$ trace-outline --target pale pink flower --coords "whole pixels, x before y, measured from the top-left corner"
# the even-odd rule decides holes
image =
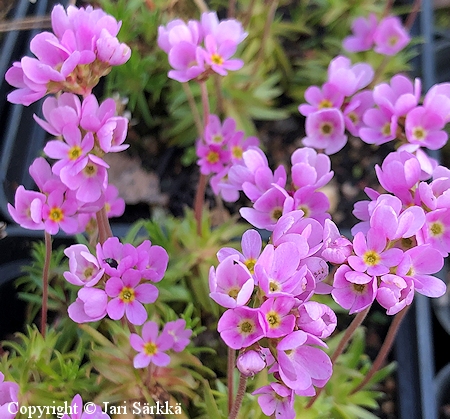
[[[64,254],[69,258],[69,271],[64,272],[64,277],[68,282],[78,286],[82,286],[91,287],[96,285],[102,277],[104,273],[104,269],[100,267],[96,257],[92,255],[86,245],[80,244],[76,244],[70,246],[64,250]]]
[[[247,377],[252,377],[256,374],[261,371],[266,367],[266,363],[264,359],[263,354],[254,350],[249,350],[244,352],[239,355],[236,362],[236,366],[241,373],[243,375]]]
[[[400,19],[396,16],[388,16],[381,20],[373,35],[373,39],[375,44],[374,51],[380,54],[391,56],[396,54],[400,51],[410,42],[411,38],[404,28]]]
[[[62,190],[56,189],[47,196],[47,201],[42,208],[42,217],[45,229],[49,234],[55,235],[60,229],[69,234],[73,234],[78,228],[78,223],[76,215],[78,207],[77,201],[71,198],[69,194],[65,194]]]
[[[336,264],[341,264],[345,263],[352,252],[353,248],[352,242],[341,234],[333,221],[328,219],[324,221],[323,238],[323,249],[320,255],[327,261]]]
[[[0,416],[4,419],[14,419],[19,411],[18,396],[19,390],[19,386],[17,383],[9,381],[4,381],[4,374],[0,372]]]
[[[26,229],[35,230],[43,230],[44,226],[42,212],[44,206],[47,199],[45,195],[39,192],[26,190],[21,184],[16,190],[15,195],[15,206],[12,206],[9,202],[7,206],[9,213],[15,222]]]
[[[378,21],[376,16],[374,13],[370,13],[367,19],[363,17],[358,17],[352,21],[351,28],[353,33],[351,36],[347,36],[343,41],[343,46],[347,51],[354,52],[366,51],[371,49],[373,45],[374,39],[374,35],[378,25]]]
[[[258,403],[260,406],[262,411],[265,415],[270,417],[273,416],[285,419],[295,419],[296,415],[294,408],[294,394],[293,390],[278,382],[273,382],[254,391],[252,394],[259,395],[258,399]]]
[[[447,257],[450,252],[450,208],[441,208],[428,212],[426,215],[426,222],[417,236],[418,244],[430,244],[435,249],[439,251],[443,257]]]
[[[299,316],[298,316],[296,324],[303,331],[314,335],[321,339],[326,338],[333,333],[337,325],[337,317],[333,310],[327,305],[313,301],[308,301],[299,306],[298,311]]]
[[[262,323],[266,338],[277,338],[285,336],[292,332],[294,330],[295,322],[295,315],[291,312],[296,302],[292,296],[282,296],[275,298],[269,298],[261,305],[260,310],[263,321]]]
[[[135,268],[139,271],[142,278],[154,282],[158,282],[163,278],[168,266],[169,257],[167,252],[163,247],[156,245],[152,245],[149,240],[145,240],[135,249],[137,250],[138,258]]]
[[[123,215],[125,210],[125,203],[124,199],[119,196],[119,192],[116,186],[112,184],[108,184],[108,185],[104,193],[105,202],[104,204],[108,218],[119,217]]]
[[[306,89],[304,96],[308,104],[303,104],[299,105],[298,109],[301,114],[305,116],[322,109],[331,108],[340,108],[344,101],[344,94],[334,84],[326,83],[320,88],[317,86],[311,86]]]
[[[373,95],[371,91],[362,91],[357,93],[353,96],[348,104],[344,109],[343,112],[346,129],[354,136],[359,136],[360,129],[365,126],[363,121],[364,115],[367,110],[371,109],[374,105]]]
[[[167,322],[164,326],[162,333],[171,336],[173,339],[173,344],[170,349],[176,352],[182,352],[190,342],[190,338],[193,333],[191,329],[186,329],[186,321],[183,319],[177,319],[179,320]]]
[[[95,322],[105,317],[107,313],[107,307],[108,297],[105,291],[94,287],[87,288],[83,287],[78,292],[76,301],[69,306],[68,311],[68,315],[74,322],[78,323]]]

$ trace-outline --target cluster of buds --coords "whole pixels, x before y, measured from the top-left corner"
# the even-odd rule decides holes
[[[31,40],[30,47],[31,51],[37,58],[23,57],[20,62],[15,62],[5,75],[6,81],[18,89],[8,94],[8,100],[13,103],[28,105],[42,98],[46,95],[65,91],[84,96],[88,95],[97,84],[100,78],[108,74],[113,66],[124,64],[130,58],[131,50],[127,45],[119,42],[116,36],[120,29],[121,23],[100,9],[95,9],[90,6],[83,8],[69,6],[66,11],[62,5],[57,5],[52,9],[51,18],[53,32],[41,32]]]
[[[242,60],[232,58],[236,51],[239,44],[246,38],[247,34],[243,29],[241,23],[233,19],[219,21],[216,12],[202,13],[201,21],[191,20],[187,23],[179,19],[172,20],[165,26],[159,27],[158,42],[159,47],[168,54],[169,63],[173,69],[169,71],[168,76],[173,79],[183,83],[192,80],[202,81],[207,79],[210,75],[215,73],[224,76],[230,71],[238,70],[244,65]]]

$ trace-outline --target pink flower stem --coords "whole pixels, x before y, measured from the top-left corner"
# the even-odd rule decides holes
[[[228,7],[227,18],[230,19],[235,17],[236,9],[236,0],[229,0],[228,5]]]
[[[228,419],[236,419],[238,415],[246,390],[247,381],[247,377],[246,377],[242,374],[240,374],[238,388],[235,400],[231,411]]]
[[[51,235],[47,232],[45,232],[45,257],[43,271],[43,285],[42,296],[41,319],[41,333],[43,337],[45,337],[46,331],[47,318],[48,306],[48,291],[49,273],[51,260],[52,248],[52,240]]]
[[[231,412],[233,403],[234,387],[233,383],[234,383],[233,377],[234,373],[234,368],[235,364],[236,356],[235,350],[228,347],[228,358],[227,373],[228,395],[228,409],[229,415]]]
[[[415,0],[412,6],[412,8],[406,20],[405,25],[405,29],[409,31],[412,27],[419,11],[422,1],[420,0]]]
[[[339,356],[341,355],[354,333],[357,329],[362,323],[370,310],[371,306],[370,306],[365,309],[357,314],[347,329],[337,347],[331,357],[332,364],[334,364]],[[317,399],[321,393],[324,387],[320,387],[322,388],[318,388],[316,393],[310,400],[306,406],[307,409],[311,407]]]
[[[200,237],[202,234],[202,215],[204,203],[205,194],[207,183],[207,176],[203,174],[200,174],[199,181],[197,187],[195,199],[194,204],[194,212],[197,225],[197,233]],[[201,93],[202,104],[203,110],[203,129],[208,123],[210,112],[208,93],[206,84],[203,80],[201,83],[200,81]],[[202,136],[203,134],[203,130],[200,134]]]
[[[203,131],[203,129],[200,115],[196,105],[194,96],[190,87],[188,83],[181,83],[182,86],[187,98],[193,117],[196,127],[199,136],[201,136]]]
[[[96,213],[97,224],[98,226],[99,241],[102,245],[108,238],[113,237],[113,236],[108,217],[106,212],[106,208],[104,207]]]
[[[361,383],[351,391],[350,395],[355,393],[362,389],[370,380],[373,376],[379,369],[385,360],[390,351],[401,323],[407,312],[410,306],[406,306],[404,309],[397,313],[392,321],[385,339],[381,348],[369,371],[365,376]]]

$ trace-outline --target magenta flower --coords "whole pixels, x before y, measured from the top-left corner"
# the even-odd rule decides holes
[[[304,96],[308,104],[303,104],[299,105],[298,110],[302,115],[306,116],[322,109],[331,108],[340,108],[344,101],[344,95],[334,84],[326,83],[320,88],[317,86],[311,86],[306,89]]]
[[[291,156],[291,171],[292,181],[296,189],[299,189],[305,186],[312,186],[316,189],[325,185],[330,181],[334,174],[334,173],[331,169],[331,162],[329,157],[325,154],[321,153],[317,153],[313,148],[303,147],[295,150]]]
[[[21,184],[16,190],[15,195],[15,206],[12,206],[9,202],[7,205],[8,211],[15,222],[26,229],[35,230],[42,230],[46,227],[44,227],[42,211],[46,201],[46,196],[39,192],[26,190]]]
[[[347,51],[352,52],[357,52],[370,50],[372,48],[374,40],[374,35],[376,31],[378,23],[377,17],[374,13],[370,13],[367,19],[363,17],[358,17],[352,22],[351,27],[353,34],[347,37],[343,40],[343,46]]]
[[[282,188],[275,185],[268,190],[259,198],[255,201],[252,208],[241,208],[240,211],[241,216],[254,226],[258,228],[262,228],[271,231],[273,230],[279,218],[284,214],[293,210],[294,202],[287,192]]]
[[[330,63],[328,67],[328,82],[333,85],[345,96],[352,96],[353,94],[369,85],[373,78],[374,74],[374,70],[369,64],[363,63],[359,63],[352,65],[349,58],[342,56],[336,56]]]
[[[216,196],[221,196],[225,202],[235,202],[239,199],[240,193],[239,194],[240,188],[232,184],[230,180],[229,173],[230,167],[226,167],[210,178],[210,184],[211,188]]]
[[[208,120],[208,122],[204,130],[204,139],[207,144],[226,145],[235,133],[236,131],[236,123],[234,119],[229,117],[224,120],[222,125],[219,117],[214,114],[210,114]]]
[[[142,337],[135,333],[130,334],[130,344],[132,348],[139,352],[134,358],[133,362],[134,368],[145,368],[151,363],[160,367],[167,366],[170,362],[170,356],[165,351],[169,350],[173,345],[174,342],[172,336],[168,333],[163,331],[159,335],[159,327],[155,322],[150,321],[145,323],[142,329]]]
[[[396,16],[388,16],[381,20],[373,35],[373,39],[375,44],[374,51],[380,54],[391,56],[396,54],[404,48],[410,41],[410,37],[403,26],[400,19]]]
[[[44,151],[50,158],[58,160],[53,166],[51,171],[59,176],[62,169],[68,170],[81,161],[86,158],[87,154],[94,148],[94,138],[92,133],[87,133],[83,138],[77,126],[66,125],[63,130],[64,141],[58,140],[54,140],[48,141],[44,148]]]
[[[211,34],[219,44],[226,42],[232,42],[239,45],[247,36],[247,33],[244,31],[241,23],[234,19],[228,19],[220,21],[219,20],[216,12],[206,12],[202,13],[200,25],[201,25],[201,29],[205,37]]]
[[[424,244],[412,248],[406,251],[403,258],[396,269],[396,274],[406,279],[409,278],[414,282],[414,289],[421,294],[430,297],[441,297],[446,291],[446,285],[442,280],[432,275],[437,273],[442,269],[444,262],[442,254],[430,245]]]
[[[171,348],[169,348],[176,352],[182,352],[190,342],[190,338],[192,334],[192,329],[186,329],[186,321],[183,319],[177,319],[179,320],[167,322],[164,326],[162,334],[167,334],[173,338],[173,344]]]
[[[212,144],[204,144],[200,141],[198,141],[196,147],[196,152],[198,157],[197,164],[199,165],[201,173],[207,175],[211,173],[217,173],[221,171],[229,162],[230,158],[230,151],[223,149],[220,145]]]
[[[191,20],[186,24],[182,19],[176,19],[167,23],[166,27],[162,26],[158,27],[158,46],[167,53],[169,53],[172,47],[182,42],[186,42],[194,45],[198,45],[200,41],[201,28],[199,22]]]
[[[136,325],[142,325],[147,319],[147,312],[142,304],[147,304],[155,302],[158,296],[158,290],[153,284],[145,283],[140,285],[141,277],[140,272],[132,269],[124,271],[121,277],[112,277],[105,283],[105,290],[108,296],[112,298],[108,303],[107,308],[107,312],[110,318],[114,320],[120,320],[125,314],[130,323]]]
[[[331,218],[330,214],[327,212],[330,208],[330,203],[328,197],[322,192],[314,190],[314,187],[304,187],[296,191],[293,196],[294,202],[294,207],[298,210],[303,210],[305,218],[311,218],[316,219],[319,223],[323,224],[325,220]]]
[[[334,276],[333,287],[331,294],[335,302],[345,309],[349,310],[350,314],[361,311],[370,306],[373,302],[376,296],[377,288],[377,284],[376,277],[372,277],[364,273],[354,271],[347,265],[341,265],[336,271]]]
[[[348,264],[355,270],[359,272],[366,272],[370,276],[378,276],[388,273],[391,267],[397,266],[403,255],[402,250],[397,248],[386,249],[387,241],[385,236],[379,229],[371,228],[367,233],[367,237],[364,237],[364,234],[360,232],[356,234],[353,240],[353,249],[356,255],[348,256]]]
[[[319,149],[324,149],[326,154],[334,154],[343,148],[347,141],[347,137],[344,133],[345,129],[344,117],[341,111],[334,108],[325,109],[309,114],[306,120],[305,126],[306,136],[302,141],[303,145]]]
[[[376,299],[381,306],[387,309],[386,313],[389,315],[394,315],[403,309],[403,308],[412,303],[414,295],[414,285],[411,279],[392,274],[387,274],[382,276],[381,276],[379,285],[376,296]]]
[[[119,277],[127,270],[134,267],[138,261],[138,253],[135,247],[128,243],[122,244],[117,237],[110,237],[102,244],[98,243],[96,246],[96,255],[101,267],[105,269],[106,274],[113,277]]]
[[[380,145],[393,140],[396,138],[396,133],[398,125],[396,118],[392,118],[392,113],[384,108],[377,109],[377,108],[367,109],[363,116],[363,121],[365,125],[359,129],[359,135],[363,141],[369,144],[373,144]]]
[[[399,152],[392,152],[385,158],[380,168],[377,164],[375,170],[379,181],[382,187],[387,191],[397,196],[404,204],[408,204],[412,203],[411,188],[417,184],[421,177],[421,167],[417,158],[412,154],[405,151]]]
[[[100,320],[106,316],[107,312],[107,307],[108,297],[105,291],[94,287],[87,288],[83,287],[78,292],[76,301],[69,306],[68,311],[68,315],[74,322],[79,323],[94,322]]]
[[[345,263],[352,252],[353,246],[350,240],[342,235],[333,221],[328,219],[324,221],[323,240],[323,249],[320,256],[327,261],[336,264],[340,264]]]
[[[358,137],[361,128],[365,127],[365,123],[363,121],[364,115],[367,111],[373,107],[375,103],[374,103],[372,91],[362,91],[357,93],[353,96],[348,104],[343,111],[345,124],[346,128],[353,136]]]
[[[244,64],[242,60],[238,59],[230,59],[235,53],[237,48],[237,44],[230,40],[225,40],[219,45],[213,35],[206,35],[204,42],[205,48],[202,52],[204,61],[213,71],[222,76],[226,76],[229,71],[235,71],[241,69]]]
[[[260,406],[263,413],[267,416],[272,417],[274,414],[276,418],[290,419],[295,419],[296,415],[294,408],[294,394],[293,390],[278,382],[273,382],[254,391],[252,394],[261,396],[258,397],[258,403]]]
[[[123,215],[125,210],[125,202],[123,198],[119,197],[119,192],[116,186],[112,184],[108,184],[108,185],[104,193],[105,203],[105,207],[108,218],[119,217]]]
[[[181,82],[186,82],[195,79],[203,74],[206,69],[202,52],[202,49],[198,46],[189,42],[181,41],[173,46],[168,53],[168,60],[173,69],[168,72],[168,77]]]
[[[259,232],[253,229],[250,229],[243,233],[242,237],[241,244],[242,253],[233,248],[227,247],[222,248],[218,251],[217,256],[220,263],[226,258],[231,255],[236,255],[239,259],[247,268],[252,275],[254,272],[254,267],[256,263],[261,252],[262,246],[262,240],[261,236]]]
[[[153,282],[159,282],[163,277],[167,269],[169,258],[167,251],[163,247],[151,244],[150,240],[145,240],[136,248],[138,255],[138,261],[136,265],[136,269],[139,270],[140,274],[143,279],[150,280]]]
[[[326,338],[334,332],[337,324],[337,319],[336,315],[332,309],[326,305],[313,301],[308,301],[299,306],[298,311],[299,316],[296,323],[299,328],[305,332],[312,334],[321,339]]]
[[[76,198],[82,202],[91,203],[99,200],[106,189],[108,182],[108,178],[107,169],[109,166],[104,160],[92,154],[88,154],[87,156],[76,162],[71,166],[65,166],[61,169],[60,174],[61,181],[70,189],[76,192]]]
[[[19,387],[17,383],[12,382],[8,381],[4,381],[4,374],[0,372],[0,416],[5,419],[14,419],[19,411],[18,399]]]
[[[245,305],[252,295],[254,288],[254,280],[249,270],[242,263],[238,262],[238,255],[230,255],[220,262],[216,270],[211,266],[209,276],[210,298],[220,305],[227,308],[232,308]]]
[[[266,337],[271,338],[279,338],[287,335],[293,331],[295,324],[295,316],[290,312],[296,303],[294,298],[290,296],[282,296],[280,297],[267,299],[260,307],[260,311],[262,315],[264,332]]]
[[[47,196],[47,201],[42,208],[42,217],[45,229],[49,234],[55,235],[60,229],[69,234],[73,234],[78,228],[78,222],[76,216],[78,205],[77,201],[71,198],[60,189],[56,189]]]
[[[249,350],[244,352],[239,355],[236,361],[236,366],[243,376],[252,377],[256,374],[264,369],[266,365],[263,354],[254,350]]]
[[[434,248],[440,252],[443,257],[447,257],[450,251],[450,208],[441,208],[432,211],[426,214],[426,219],[425,224],[417,236],[418,244],[429,244]]]
[[[109,415],[103,412],[101,406],[92,404],[88,406],[91,407],[85,411],[83,402],[81,397],[78,393],[73,399],[71,405],[71,415],[65,414],[62,417],[62,419],[90,419],[88,418],[97,419],[110,419]]]
[[[279,374],[285,385],[297,392],[310,392],[315,393],[313,386],[323,387],[332,375],[332,364],[330,359],[327,354],[320,349],[310,345],[326,346],[321,340],[314,336],[299,330],[297,330],[282,339],[277,346]]]
[[[264,337],[264,332],[262,326],[262,320],[260,310],[243,306],[226,310],[219,320],[217,329],[225,343],[231,348],[237,350],[248,347],[255,343],[260,339]]]
[[[410,144],[414,144],[421,147],[425,147],[432,150],[436,150],[442,148],[447,143],[448,135],[444,130],[445,122],[439,114],[431,111],[424,107],[419,106],[413,109],[406,115],[405,128],[406,137]]]
[[[95,286],[104,274],[104,269],[100,268],[99,264],[95,256],[93,256],[85,245],[81,244],[76,244],[70,246],[64,250],[64,254],[69,258],[69,272],[64,272],[64,277],[68,282],[78,286],[83,286],[90,287]]]

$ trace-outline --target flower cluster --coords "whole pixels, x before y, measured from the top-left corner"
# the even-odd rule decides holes
[[[184,350],[189,343],[192,334],[192,330],[186,328],[186,323],[184,319],[179,319],[175,321],[167,322],[164,326],[160,334],[158,324],[150,320],[144,324],[142,328],[141,336],[135,333],[130,334],[130,346],[140,353],[134,357],[134,368],[146,368],[150,363],[160,367],[167,366],[170,362],[170,357],[166,352],[172,350],[175,352],[180,352]]]
[[[367,18],[361,17],[356,18],[352,24],[352,28],[353,34],[345,38],[343,42],[343,47],[350,52],[354,52],[367,51],[372,49],[379,54],[390,56],[394,55],[403,49],[409,43],[411,38],[405,29],[399,17],[395,16],[387,16],[378,21],[376,15],[372,13]]]
[[[331,61],[328,68],[328,79],[321,87],[311,85],[305,92],[305,99],[307,103],[299,106],[299,112],[306,117],[305,127],[306,137],[302,140],[305,146],[324,150],[326,154],[334,154],[343,148],[347,142],[346,130],[351,134],[357,136],[362,125],[362,118],[365,111],[374,105],[371,90],[364,90],[373,80],[374,72],[371,66],[365,63],[359,63],[352,65],[349,58],[342,56],[338,56]]]
[[[323,387],[330,377],[332,369],[330,358],[319,347],[326,347],[322,339],[329,337],[336,327],[336,314],[326,305],[310,299],[316,293],[329,293],[331,287],[322,281],[328,276],[328,265],[321,255],[327,245],[323,238],[324,231],[319,222],[313,219],[304,217],[302,211],[293,211],[281,216],[274,229],[272,243],[263,247],[261,235],[255,230],[251,229],[245,232],[242,238],[242,253],[232,248],[223,248],[217,254],[219,262],[217,268],[211,267],[209,278],[212,299],[227,309],[219,320],[218,329],[223,340],[231,348],[239,351],[237,366],[243,375],[252,376],[267,367],[277,380],[276,392],[284,397],[291,410],[287,417],[292,417],[293,394],[308,396],[315,395],[315,387]],[[264,398],[260,397],[260,404],[264,411]],[[255,393],[266,392],[265,387]]]
[[[158,282],[163,278],[168,262],[167,252],[162,247],[154,245],[148,240],[136,247],[130,244],[122,244],[117,237],[111,237],[102,244],[97,244],[95,257],[84,244],[74,244],[63,251],[69,259],[69,271],[64,273],[65,279],[72,284],[83,287],[78,291],[78,296],[75,302],[71,304],[68,310],[69,316],[73,321],[80,323],[98,321],[107,315],[114,320],[119,320],[125,316],[130,323],[136,325],[142,325],[148,318],[147,312],[143,304],[154,303],[158,296],[158,289],[150,282]]]
[[[98,82],[100,78],[110,72],[111,67],[125,63],[131,55],[131,50],[127,45],[119,43],[116,36],[122,24],[99,8],[95,9],[90,6],[83,8],[69,6],[66,11],[62,5],[57,5],[52,9],[51,18],[53,32],[41,32],[31,40],[30,50],[37,58],[23,57],[20,62],[15,62],[5,75],[6,81],[18,89],[8,94],[8,100],[13,103],[28,105],[49,94],[65,91],[85,96],[89,94]]]
[[[233,19],[219,21],[216,12],[202,13],[201,21],[191,20],[187,23],[179,19],[172,20],[165,27],[160,25],[158,35],[158,46],[167,53],[169,62],[173,69],[169,71],[168,76],[180,82],[186,82],[190,80],[206,80],[210,74],[215,73],[224,76],[230,71],[239,70],[243,65],[242,60],[232,58],[236,51],[238,46],[247,36],[242,27],[241,23]]]
[[[218,115],[209,115],[208,123],[205,127],[203,137],[197,140],[196,147],[196,151],[198,158],[197,164],[199,165],[201,173],[205,175],[213,175],[210,180],[211,187],[216,195],[221,195],[224,200],[232,202],[237,200],[239,196],[239,191],[228,180],[228,175],[230,168],[234,165],[243,165],[243,153],[250,147],[254,147],[259,145],[259,139],[253,136],[245,138],[244,132],[236,129],[236,121],[232,118],[226,118],[222,125]]]

